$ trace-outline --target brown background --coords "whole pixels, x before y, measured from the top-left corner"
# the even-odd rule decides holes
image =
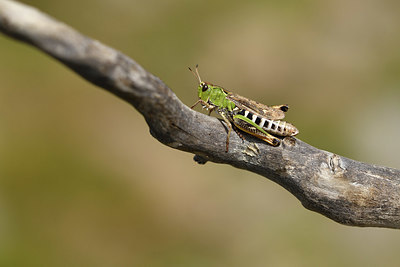
[[[277,185],[262,177],[228,166],[209,163],[204,166],[197,165],[192,159],[193,155],[177,151],[162,145],[152,138],[142,117],[126,103],[85,81],[57,62],[34,49],[0,35],[0,265],[17,266],[296,266],[394,266],[399,264],[400,231],[395,230],[345,227],[304,209],[298,200]],[[191,106],[196,100],[196,81],[186,68],[199,63],[202,78],[265,104],[291,104],[287,119],[300,129],[299,138],[317,147],[364,162],[399,168],[400,96],[400,2],[348,0],[332,1],[189,1],[177,0],[115,1],[96,0],[44,1],[26,1],[93,38],[124,52],[169,85],[183,102]]]

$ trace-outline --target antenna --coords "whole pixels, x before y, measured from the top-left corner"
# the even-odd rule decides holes
[[[198,71],[198,64],[196,64],[196,66],[195,73],[189,66],[188,68],[195,77],[197,80],[198,78],[199,83],[203,82],[202,81]]]

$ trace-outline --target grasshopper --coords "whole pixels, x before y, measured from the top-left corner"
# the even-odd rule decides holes
[[[198,91],[198,95],[199,99],[191,106],[192,110],[199,103],[207,110],[209,116],[213,110],[222,117],[228,128],[226,143],[226,152],[229,152],[229,140],[232,129],[239,129],[260,139],[268,143],[273,146],[278,146],[282,140],[275,136],[285,137],[286,136],[296,136],[299,132],[296,127],[289,123],[282,120],[289,108],[288,105],[282,105],[268,106],[231,92],[217,85],[215,85],[201,80],[198,70],[198,64],[194,72],[190,67],[189,69],[199,82]],[[237,132],[242,139],[244,138],[239,132]]]

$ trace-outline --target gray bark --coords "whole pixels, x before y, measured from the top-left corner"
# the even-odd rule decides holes
[[[229,153],[225,153],[226,125],[218,119],[193,111],[181,102],[177,97],[161,80],[145,70],[133,60],[122,53],[85,36],[68,26],[29,6],[8,0],[0,0],[0,31],[9,36],[32,45],[58,60],[90,82],[114,94],[134,106],[144,117],[149,126],[151,134],[162,143],[170,147],[195,154],[195,160],[202,164],[208,161],[227,164],[259,174],[281,185],[298,198],[306,208],[324,215],[342,224],[354,226],[369,226],[393,228],[400,228],[400,170],[366,164],[315,148],[295,138],[285,138],[280,146],[273,147],[258,139],[247,135],[243,142],[234,132],[231,137]]]

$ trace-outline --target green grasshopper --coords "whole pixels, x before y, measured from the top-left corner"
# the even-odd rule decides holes
[[[194,75],[199,82],[198,91],[199,100],[194,103],[191,108],[193,109],[199,102],[203,107],[209,111],[208,116],[213,111],[219,114],[227,124],[228,132],[226,142],[226,153],[229,149],[229,140],[232,129],[239,129],[256,137],[274,146],[278,146],[281,140],[275,136],[296,136],[299,132],[296,127],[289,123],[281,120],[285,117],[285,112],[289,109],[288,105],[284,105],[268,106],[231,92],[217,85],[215,85],[201,80],[198,70],[198,65],[196,65],[195,73],[190,67],[189,69]],[[237,132],[242,139],[244,137],[238,132]]]

